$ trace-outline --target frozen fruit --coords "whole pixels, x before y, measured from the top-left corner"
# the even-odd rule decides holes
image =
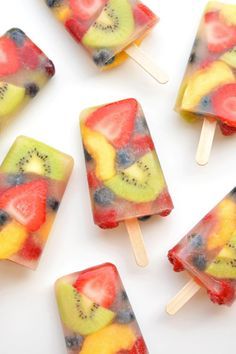
[[[69,350],[76,351],[80,350],[82,346],[83,342],[83,337],[78,334],[73,335],[75,336],[66,336],[65,338],[66,346]]]
[[[133,321],[134,321],[135,317],[133,312],[130,310],[122,310],[117,313],[117,317],[116,318],[118,323],[125,324],[129,323]]]
[[[5,225],[4,227],[0,229],[0,259],[6,259],[10,257],[19,251],[21,248],[28,235],[28,234],[24,226],[21,225],[17,222],[13,220]]]
[[[116,290],[117,290],[115,285],[117,280],[117,272],[113,265],[108,265],[108,263],[106,268],[102,267],[98,267],[92,268],[85,272],[80,272],[79,276],[76,281],[74,285],[78,292],[87,296],[91,300],[96,303],[106,308],[110,307],[114,301],[116,294]]]
[[[27,95],[31,97],[35,97],[38,93],[40,89],[38,85],[35,83],[28,83],[25,85],[26,93]]]
[[[115,59],[114,55],[112,51],[107,49],[101,49],[97,51],[96,51],[93,56],[93,60],[97,66],[103,67],[104,65],[108,65],[113,63]]]
[[[69,33],[73,36],[75,40],[80,42],[82,39],[87,30],[87,26],[85,26],[85,24],[80,22],[77,18],[72,18],[74,17],[70,18],[65,22],[65,27]]]
[[[1,209],[0,210],[0,226],[2,226],[6,224],[10,219],[10,218],[9,214],[5,211]]]
[[[19,70],[20,66],[17,50],[17,48],[15,44],[10,38],[6,37],[1,37],[0,40],[0,77],[16,73]]]
[[[29,236],[26,240],[21,249],[19,253],[19,255],[25,259],[30,260],[37,260],[40,256],[42,252],[42,249],[40,245],[38,244],[33,236]]]
[[[47,205],[52,211],[56,212],[58,210],[60,203],[58,200],[53,197],[49,197],[47,200]]]
[[[125,100],[103,106],[94,111],[86,120],[85,125],[89,128],[94,130],[104,135],[112,145],[116,148],[121,148],[126,145],[129,141],[134,127],[135,117],[137,110],[137,101],[133,99]]]
[[[26,90],[22,87],[17,86],[4,82],[0,82],[0,116],[6,116],[14,112],[22,103],[24,99]]]
[[[0,208],[5,210],[13,217],[30,231],[34,231],[38,230],[45,220],[46,212],[46,200],[48,185],[46,181],[41,179],[7,189],[4,193],[1,194],[0,201]]]
[[[83,20],[88,20],[94,18],[94,15],[98,14],[98,12],[102,10],[107,1],[105,0],[69,0],[70,6],[75,16],[79,19],[85,21]]]
[[[150,26],[154,21],[154,24],[157,20],[156,16],[148,7],[141,3],[139,3],[135,6],[134,11],[134,17],[137,24],[141,26],[146,24]]]
[[[213,94],[212,101],[213,109],[216,115],[223,119],[224,122],[229,124],[230,125],[234,125],[236,128],[236,84],[228,84],[223,86],[222,86]]]
[[[135,157],[133,152],[132,149],[122,149],[117,151],[116,161],[120,167],[126,168],[127,167],[131,165],[135,162]]]
[[[12,28],[6,32],[6,35],[10,37],[16,44],[17,46],[21,47],[24,43],[26,39],[26,35],[25,34],[21,29],[17,28]]]
[[[115,314],[111,311],[102,307],[92,301],[87,297],[79,293],[75,288],[68,284],[62,281],[59,281],[56,286],[58,304],[62,321],[67,328],[82,335],[88,335],[92,333],[96,332],[105,327],[114,320]]]
[[[117,221],[117,215],[116,210],[112,209],[107,209],[103,210],[95,210],[94,215],[94,222],[101,228],[105,229],[116,228],[119,224]]]
[[[96,190],[94,194],[94,201],[99,205],[103,206],[107,206],[111,204],[114,199],[114,194],[110,189],[106,188],[103,188]]]

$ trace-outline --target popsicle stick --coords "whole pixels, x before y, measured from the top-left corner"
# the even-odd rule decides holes
[[[129,55],[130,59],[131,58],[141,67],[152,77],[156,80],[161,84],[166,84],[169,80],[169,79],[166,73],[165,73],[159,68],[157,66],[151,58],[142,50],[137,46],[133,44],[124,51]]]
[[[217,124],[217,121],[212,121],[205,118],[203,124],[200,139],[196,156],[196,160],[199,165],[203,166],[207,164],[208,163],[211,151],[215,133],[216,128]]]
[[[149,262],[145,247],[144,241],[143,238],[138,219],[134,218],[135,219],[130,219],[125,221],[125,223],[130,239],[135,258],[137,265],[141,267],[145,267],[147,266]]]
[[[196,293],[200,290],[200,286],[192,279],[186,285],[171,301],[166,307],[166,311],[169,315],[173,315],[177,313]]]

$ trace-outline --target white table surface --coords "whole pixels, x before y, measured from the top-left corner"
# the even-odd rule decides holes
[[[99,73],[82,48],[77,45],[54,18],[42,0],[1,0],[0,29],[2,33],[12,27],[20,27],[43,49],[54,62],[57,70],[56,76],[34,100],[0,136],[0,160],[4,157],[16,136],[22,134],[36,138],[72,155],[75,160],[75,168],[37,272],[33,272],[10,262],[0,262],[0,354],[66,354],[65,346],[54,297],[53,286],[55,280],[65,274],[107,261],[114,262],[118,267],[151,354],[187,354],[235,352],[236,304],[230,308],[212,305],[203,290],[174,317],[169,317],[165,312],[165,304],[189,279],[187,274],[175,274],[166,258],[167,251],[219,200],[235,185],[236,169],[236,136],[225,138],[218,131],[209,166],[199,168],[195,163],[194,158],[200,131],[200,124],[190,125],[181,120],[172,109],[205,2],[205,0],[146,0],[147,5],[160,15],[161,21],[141,46],[170,74],[170,82],[165,86],[160,86],[131,61],[111,72]],[[150,260],[150,266],[142,271],[135,264],[125,229],[122,225],[116,230],[108,232],[98,229],[92,222],[85,170],[78,125],[78,114],[85,107],[117,100],[132,96],[136,97],[143,106],[169,186],[175,206],[174,212],[166,219],[155,218],[143,224],[142,228]]]

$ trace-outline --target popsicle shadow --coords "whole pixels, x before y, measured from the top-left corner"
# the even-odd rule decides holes
[[[15,284],[27,279],[30,275],[31,270],[28,269],[13,262],[5,260],[1,260],[3,261],[0,261],[0,290],[5,288],[11,285],[11,284]]]

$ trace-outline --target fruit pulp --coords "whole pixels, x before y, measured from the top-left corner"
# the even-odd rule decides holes
[[[192,117],[199,118],[209,118],[218,120],[220,129],[225,136],[234,134],[236,130],[236,78],[235,74],[236,64],[236,24],[235,17],[236,5],[230,5],[217,2],[210,2],[205,9],[189,60],[184,78],[179,91],[179,95],[176,104],[176,111],[180,113],[186,119],[192,121]]]
[[[169,259],[177,272],[185,270],[200,284],[205,287],[212,301],[221,304],[231,305],[235,298],[236,282],[236,187],[211,211],[171,250],[169,252]]]
[[[7,259],[35,270],[41,256],[54,221],[65,190],[70,175],[72,170],[73,162],[71,157],[33,139],[21,136],[17,138],[0,167],[0,259]]]
[[[106,263],[86,270],[68,275],[61,278],[56,282],[55,289],[57,302],[65,337],[65,341],[68,353],[76,352],[78,354],[113,354],[123,353],[132,354],[149,354],[148,350],[143,338],[132,308],[124,288],[116,267],[112,264]]]
[[[157,214],[163,216],[168,215],[173,208],[172,202],[162,170],[155,150],[153,141],[150,134],[144,114],[140,105],[135,99],[128,99],[101,106],[87,109],[81,113],[81,130],[84,149],[88,181],[93,211],[94,223],[103,228],[112,228],[117,226],[119,222],[132,218],[140,218]]]
[[[52,1],[46,0],[46,3],[50,8],[54,14],[64,25],[66,29],[73,37],[77,42],[81,43],[90,55],[94,62],[100,69],[105,70],[110,69],[123,63],[128,58],[124,49],[134,43],[140,43],[155,25],[158,21],[157,16],[146,6],[138,0],[64,0],[52,3]]]
[[[5,33],[0,39],[0,124],[5,122],[8,117],[15,113],[30,100],[37,95],[42,88],[54,74],[55,72],[54,66],[52,62],[31,40],[23,31],[17,28],[12,28]]]

